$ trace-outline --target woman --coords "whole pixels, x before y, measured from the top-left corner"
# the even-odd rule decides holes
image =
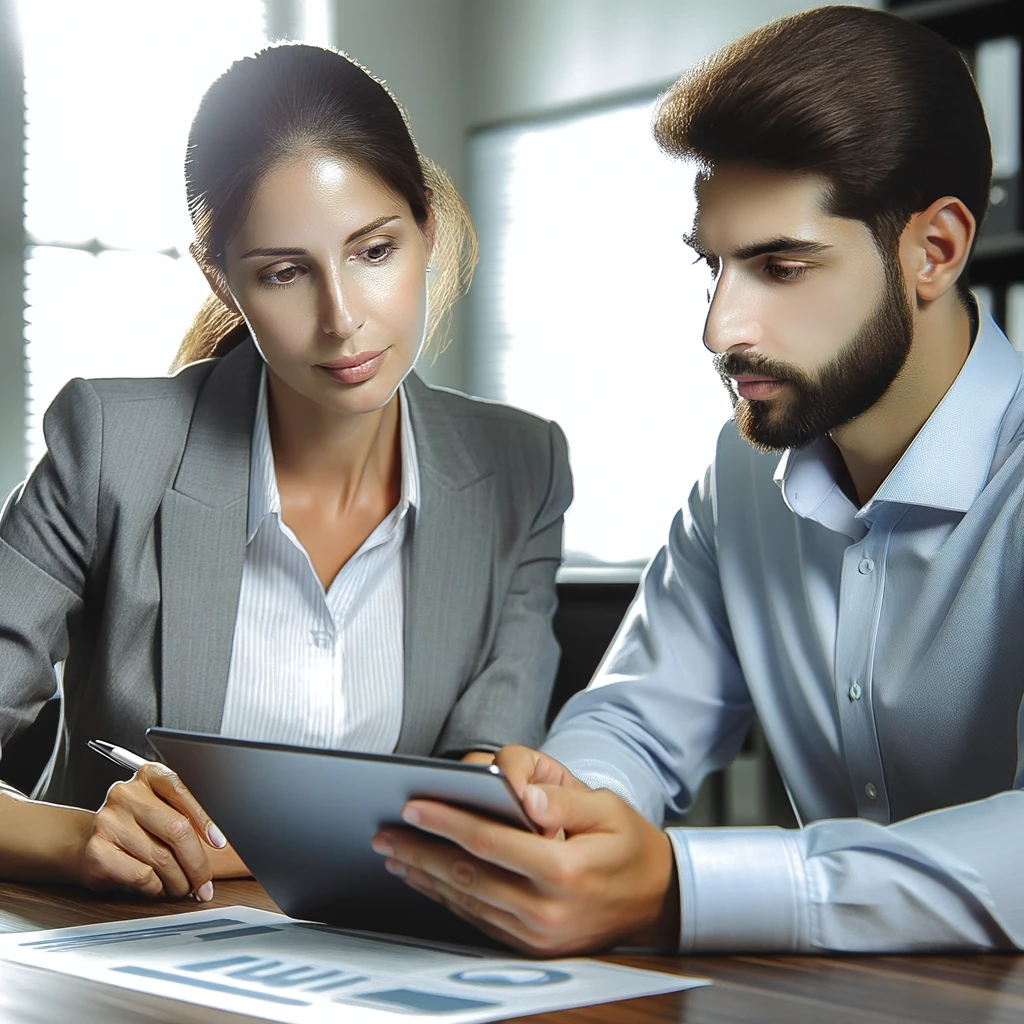
[[[5,509],[0,534],[0,746],[27,724],[54,691],[53,665],[62,662],[66,728],[43,803],[0,791],[0,876],[80,882],[95,889],[126,885],[150,895],[212,897],[211,878],[245,871],[220,832],[167,768],[151,763],[125,784],[85,744],[97,737],[145,754],[145,729],[153,724],[306,745],[484,759],[505,742],[538,740],[558,657],[551,627],[563,514],[572,496],[565,444],[559,428],[518,411],[425,386],[410,368],[472,273],[476,246],[467,212],[444,175],[419,158],[402,114],[386,90],[353,62],[330,50],[295,44],[272,47],[234,64],[204,96],[190,133],[186,161],[187,195],[197,239],[191,249],[213,290],[179,352],[180,372],[167,379],[70,382],[46,414],[47,455]]]

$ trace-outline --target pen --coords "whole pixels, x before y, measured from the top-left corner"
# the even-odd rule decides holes
[[[89,740],[87,744],[88,748],[125,768],[135,772],[148,762],[138,755],[126,749],[101,740]]]

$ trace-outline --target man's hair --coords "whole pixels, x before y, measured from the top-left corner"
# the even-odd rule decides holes
[[[720,162],[744,163],[772,169],[821,175],[830,184],[828,213],[865,222],[883,254],[895,256],[899,236],[911,217],[945,194],[958,197],[970,211],[980,228],[987,206],[992,171],[991,148],[984,113],[972,76],[960,52],[933,31],[888,12],[852,6],[827,6],[775,20],[740,37],[684,75],[663,95],[655,113],[653,131],[658,144],[669,154],[695,160],[705,172]],[[967,284],[962,275],[957,289],[965,296]]]

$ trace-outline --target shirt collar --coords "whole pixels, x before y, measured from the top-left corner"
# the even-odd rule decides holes
[[[266,367],[261,373],[251,445],[248,514],[247,519],[247,544],[251,542],[259,526],[268,515],[280,515],[281,507],[269,430],[267,399]],[[398,520],[404,518],[410,508],[420,506],[420,480],[416,447],[404,384],[399,389],[399,401],[402,469],[400,498],[396,510]]]
[[[849,520],[870,521],[873,510],[883,501],[967,512],[987,483],[1002,421],[1019,386],[1022,373],[1021,355],[1013,349],[988,312],[979,305],[979,328],[967,360],[947,392],[871,500],[858,510],[837,485],[835,448],[825,437],[804,449],[785,452],[774,474],[787,505],[797,514],[852,535],[862,534]]]

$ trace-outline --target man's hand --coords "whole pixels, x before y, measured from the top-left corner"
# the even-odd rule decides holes
[[[542,834],[535,835],[433,801],[411,800],[403,810],[403,820],[438,839],[403,831],[385,831],[374,837],[373,848],[387,857],[386,867],[418,891],[443,904],[487,934],[525,952],[544,957],[594,951],[618,943],[674,948],[678,941],[678,897],[671,843],[665,834],[607,790],[590,791],[555,760],[523,747],[506,747],[495,758]]]

